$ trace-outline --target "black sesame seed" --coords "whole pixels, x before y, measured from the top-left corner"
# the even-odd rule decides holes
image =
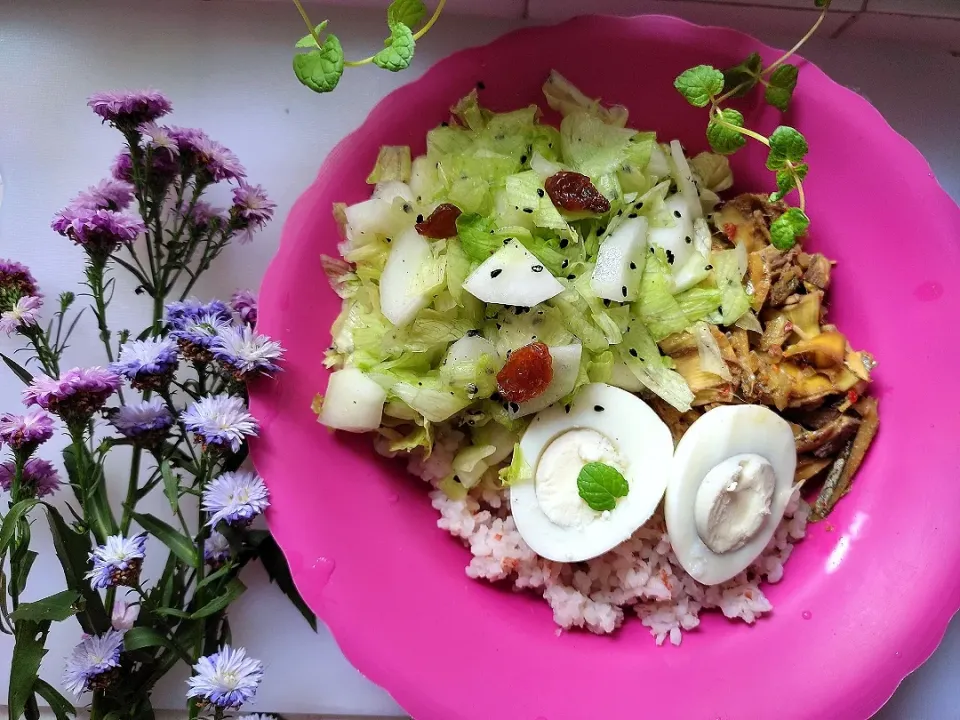
[[[692,243],[692,239],[690,236],[686,236],[685,238],[685,242],[688,244],[690,244]]]
[[[497,268],[499,269],[492,270],[490,274],[491,278],[495,278],[501,274],[502,273],[502,269]]]
[[[629,351],[630,355],[634,357],[638,357],[638,351],[634,348],[630,348]]]
[[[721,315],[723,314],[723,310],[722,306],[718,306],[718,311]]]
[[[466,334],[471,337],[476,337],[480,335],[480,331],[476,329],[470,329]]]
[[[476,83],[476,87],[480,90],[484,90],[486,86],[485,87],[485,83],[481,80]]]
[[[422,381],[418,381],[418,386],[422,386],[423,385]]]
[[[542,198],[544,195],[545,194],[543,189],[542,188],[538,188],[537,191],[538,196]]]
[[[600,405],[596,405],[595,404],[594,409],[596,412],[602,412],[604,411],[604,407]]]
[[[543,271],[544,267],[543,265],[538,264],[533,266],[532,265],[531,270],[536,273],[539,273]]]
[[[441,126],[444,127],[448,127],[449,125],[450,124],[446,121],[442,121],[444,122],[441,122]]]
[[[673,213],[676,218],[681,218],[682,216],[681,212],[677,210],[675,210],[674,213]]]
[[[507,245],[510,243],[511,239],[512,238],[507,238],[503,240],[503,245]]]
[[[675,261],[675,257],[673,252],[667,248],[666,252],[665,250],[668,264],[673,265]]]
[[[559,243],[559,247],[562,249],[566,248],[568,246],[569,240],[566,238],[562,238]]]
[[[632,214],[631,212],[628,216],[629,219],[637,218],[638,216],[638,214],[634,212]]]
[[[562,269],[566,269],[567,268],[569,264],[569,260],[568,259],[564,259],[561,264],[561,267]]]
[[[641,200],[640,202],[637,202],[634,206],[634,208],[638,210],[643,208],[644,204]]]
[[[618,216],[622,216],[623,212],[623,210],[621,209],[617,211],[616,215]]]
[[[422,214],[418,214],[417,217],[416,222],[418,223],[422,223],[424,220],[424,218]]]
[[[527,161],[527,157],[526,155],[522,155],[520,158],[520,162],[521,164],[525,164]]]
[[[514,402],[510,404],[512,409],[515,413],[519,411],[519,409],[520,409],[518,404]]]
[[[710,271],[713,270],[713,266],[710,264],[708,264],[705,268],[706,271]]]
[[[630,269],[632,270],[636,270],[637,268],[637,266],[635,262],[631,262],[630,265]]]
[[[649,250],[651,253],[655,253],[655,247],[651,246],[650,246]]]
[[[412,208],[409,204],[405,203],[402,205],[403,212],[408,213],[412,212]]]
[[[509,411],[510,410],[510,406],[509,403],[503,403],[503,408],[505,411]]]
[[[495,402],[499,402],[503,399],[501,395],[498,391],[494,391],[491,395],[491,399]]]
[[[605,299],[604,298],[603,303],[605,307],[610,307],[611,303],[611,300],[609,299]]]
[[[386,237],[385,240],[387,243],[391,243],[392,242],[392,238],[388,237]]]
[[[495,323],[497,329],[500,330],[502,329],[502,324],[498,322],[499,323]]]
[[[623,285],[621,289],[623,297],[627,297],[627,287]]]
[[[518,306],[514,308],[514,314],[518,316],[524,313],[524,309],[522,307]]]
[[[574,274],[569,274],[567,277],[568,280],[574,280],[576,277],[576,275]]]
[[[533,208],[523,208],[523,212],[526,213],[531,214],[534,212]]]
[[[570,404],[566,404],[565,407],[565,413],[569,413],[571,409],[571,405]]]

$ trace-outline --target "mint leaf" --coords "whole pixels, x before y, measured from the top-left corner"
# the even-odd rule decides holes
[[[829,8],[832,0],[815,0],[815,6],[819,8]]]
[[[344,70],[344,54],[339,40],[334,34],[328,34],[324,40],[322,48],[316,48],[306,53],[295,54],[293,58],[293,68],[296,75],[302,84],[318,93],[330,92],[337,86]]]
[[[598,462],[592,462],[583,466],[577,480],[578,491],[581,498],[586,502],[588,506],[597,511],[613,510],[616,506],[617,499],[627,495],[629,491],[629,485],[621,473],[614,467]]]
[[[798,237],[804,235],[809,227],[810,221],[806,214],[798,208],[791,208],[774,221],[770,226],[771,242],[778,250],[788,250],[795,244]]]
[[[785,64],[778,67],[772,74],[765,92],[766,102],[782,111],[786,111],[796,86],[799,70],[795,65]]]
[[[727,108],[722,110],[720,117],[712,116],[707,126],[706,135],[709,142],[714,151],[721,154],[730,154],[738,150],[746,144],[746,138],[734,128],[743,126],[743,115],[735,110]]]
[[[426,14],[426,8],[422,0],[393,0],[389,6],[387,12],[387,21],[390,26],[398,23],[403,24],[412,29],[421,21]]]
[[[391,35],[385,42],[385,48],[373,56],[373,63],[382,68],[392,72],[396,72],[407,68],[412,60],[415,48],[415,43],[411,29],[405,23],[395,23],[390,26]]]
[[[674,83],[676,88],[690,104],[696,107],[704,107],[709,104],[711,98],[722,93],[724,85],[724,77],[722,72],[709,65],[701,65],[687,70],[677,77]]]
[[[762,66],[762,60],[759,53],[754,52],[739,64],[723,71],[724,79],[723,93],[727,93],[742,85],[740,89],[733,93],[732,97],[741,97],[747,94],[758,82]]]
[[[808,145],[803,135],[794,128],[787,126],[778,126],[769,138],[770,146],[769,154],[766,163],[766,167],[771,170],[776,170],[784,168],[788,162],[795,165],[801,163],[809,150]]]
[[[800,164],[791,168],[785,168],[777,171],[776,176],[778,191],[770,195],[770,200],[775,202],[784,198],[790,191],[796,187],[798,179],[800,182],[805,178],[809,168],[807,164]]]
[[[296,42],[295,47],[298,48],[315,48],[319,47],[314,37],[314,33],[318,37],[321,35],[328,23],[328,19],[315,26],[313,34],[309,33]]]

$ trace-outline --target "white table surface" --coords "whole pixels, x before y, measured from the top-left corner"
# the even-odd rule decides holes
[[[289,70],[291,44],[304,30],[289,3],[207,2],[192,0],[54,2],[50,0],[0,0],[0,169],[6,189],[0,213],[0,255],[30,264],[48,298],[76,287],[82,254],[48,229],[49,217],[80,189],[103,176],[118,147],[118,136],[100,125],[84,106],[86,97],[96,90],[155,86],[173,98],[175,124],[198,125],[236,151],[248,169],[251,181],[262,183],[278,203],[278,219],[249,246],[231,248],[197,290],[202,297],[227,295],[236,286],[255,288],[277,245],[282,220],[300,191],[310,183],[328,150],[361,121],[380,97],[452,50],[488,40],[529,20],[449,17],[419,46],[414,69],[396,76],[371,68],[348,70],[336,94],[319,98],[298,85]],[[259,568],[251,568],[243,578],[251,588],[231,611],[236,640],[266,662],[267,674],[254,709],[262,711],[370,715],[402,714],[386,693],[367,681],[347,663],[324,628],[314,635]],[[851,41],[816,39],[805,53],[841,82],[860,89],[929,158],[943,186],[960,199],[960,66],[958,58],[933,47],[874,42],[861,34]],[[955,621],[935,657],[906,681],[879,717],[889,720],[935,720],[960,717],[960,695],[954,672],[960,660],[960,622]],[[337,31],[357,55],[377,46],[382,35],[382,11],[331,9]],[[41,522],[34,532],[41,551],[27,596],[38,597],[60,589],[61,575]],[[53,682],[59,678],[62,659],[78,639],[79,627],[62,623],[52,632],[42,673]],[[140,327],[149,309],[130,294],[124,277],[112,315],[113,328]],[[771,11],[758,15],[744,8],[730,13],[727,22],[781,46],[793,40],[761,24]],[[88,324],[74,343],[70,357],[77,365],[100,361],[101,353]],[[185,669],[159,687],[155,697],[159,707],[181,708]],[[0,380],[0,410],[17,406],[19,385],[5,372]],[[5,697],[11,644],[6,636],[0,637],[0,697]],[[697,19],[697,3],[682,3],[683,11]],[[60,448],[50,445],[42,453],[54,460]],[[0,337],[0,351],[10,352],[12,342]],[[316,7],[317,21],[327,13]]]

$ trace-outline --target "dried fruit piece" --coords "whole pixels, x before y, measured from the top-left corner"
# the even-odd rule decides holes
[[[497,375],[499,393],[509,402],[518,403],[525,402],[543,394],[553,378],[553,362],[548,346],[541,342],[533,342],[512,352],[504,366]]]
[[[610,203],[595,187],[589,177],[579,173],[568,171],[560,171],[545,180],[545,188],[553,204],[559,209],[574,212],[588,212],[602,214],[610,211]]]
[[[461,210],[455,205],[448,203],[444,203],[437,206],[426,219],[416,223],[415,227],[419,235],[433,239],[442,239],[452,237],[457,234],[456,220],[461,214]]]

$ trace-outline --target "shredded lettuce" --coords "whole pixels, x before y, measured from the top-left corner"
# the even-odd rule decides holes
[[[668,359],[661,355],[656,343],[648,330],[640,322],[634,322],[624,336],[624,342],[617,347],[618,357],[645,387],[681,412],[689,410],[695,396],[681,375],[668,366]]]
[[[395,181],[408,182],[411,177],[411,155],[409,146],[384,146],[380,149],[375,166],[366,180],[367,184],[376,184],[388,181]]]
[[[750,297],[746,292],[742,283],[742,274],[740,270],[741,257],[736,249],[732,249],[714,253],[712,257],[713,270],[717,286],[722,293],[721,305],[718,310],[717,316],[709,319],[713,322],[727,326],[732,325],[746,312],[750,309]]]
[[[624,162],[635,131],[606,124],[595,115],[586,111],[576,110],[564,117],[560,126],[560,133],[563,156],[577,171],[587,175],[596,181],[601,177],[613,175]]]
[[[642,322],[647,326],[654,340],[658,341],[671,334],[684,330],[689,324],[689,319],[672,293],[672,284],[669,268],[662,251],[649,253],[641,282],[639,297],[634,307]]]
[[[531,468],[524,459],[519,443],[514,446],[513,455],[510,464],[499,472],[499,476],[502,486],[508,486],[521,482],[525,482],[533,479],[533,472]]]
[[[477,485],[488,468],[488,464],[484,461],[495,453],[497,449],[494,445],[472,445],[462,449],[457,453],[452,462],[452,466],[457,478],[464,487],[469,489]]]
[[[703,319],[717,310],[722,301],[722,292],[716,288],[695,287],[678,294],[675,298],[690,324]]]
[[[619,127],[624,127],[628,118],[628,112],[625,107],[618,105],[607,108],[601,106],[599,100],[592,100],[585,95],[574,85],[557,71],[552,70],[542,89],[548,104],[552,109],[565,116],[577,111],[585,111],[597,116],[603,122]]]

